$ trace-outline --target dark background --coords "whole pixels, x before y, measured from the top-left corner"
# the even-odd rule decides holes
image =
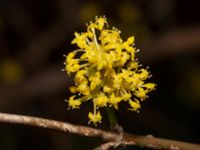
[[[130,1],[110,0],[87,1],[75,0],[0,0],[0,112],[14,113],[19,114],[30,115],[64,121],[76,124],[87,125],[88,120],[87,114],[91,107],[89,104],[85,104],[78,110],[67,110],[67,106],[64,100],[70,96],[68,88],[73,84],[73,80],[62,71],[64,59],[62,55],[67,53],[76,48],[70,44],[74,36],[74,31],[82,32],[86,29],[85,24],[95,17],[95,15],[106,15],[110,26],[114,26],[118,28],[122,31],[122,36],[125,40],[128,36],[134,35],[136,39],[136,45],[141,51],[136,55],[144,67],[149,66],[153,77],[151,80],[157,84],[157,90],[152,92],[147,100],[142,103],[142,108],[139,114],[133,112],[127,111],[127,106],[123,105],[117,113],[118,120],[126,132],[137,134],[146,135],[150,134],[159,137],[185,141],[195,143],[199,143],[200,139],[199,133],[200,119],[200,13],[199,9],[200,3],[198,0],[192,0],[188,1],[184,0],[134,0]],[[52,150],[81,150],[79,149],[87,150],[92,149],[102,142],[101,140],[87,138],[55,131],[26,126],[10,124],[0,123],[0,150],[41,150],[45,149]],[[103,122],[97,128],[108,129],[108,122],[105,112],[103,112]]]

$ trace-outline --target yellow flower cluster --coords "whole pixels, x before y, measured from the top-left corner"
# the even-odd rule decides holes
[[[108,24],[105,17],[97,17],[94,22],[90,22],[87,26],[87,31],[80,33],[75,32],[75,37],[72,41],[72,44],[75,44],[80,48],[71,52],[66,56],[65,65],[65,70],[68,74],[75,73],[75,86],[70,87],[70,91],[75,94],[68,100],[68,104],[71,109],[79,108],[82,103],[88,101],[92,101],[93,105],[93,112],[89,112],[88,116],[89,118],[89,122],[96,124],[101,121],[102,118],[99,110],[97,111],[99,108],[108,106],[117,109],[120,102],[128,102],[130,106],[130,110],[137,111],[140,109],[140,102],[147,98],[147,94],[155,88],[155,83],[145,83],[145,80],[150,77],[148,69],[143,69],[138,63],[135,58],[135,54],[137,51],[134,45],[134,37],[132,36],[125,41],[121,39],[119,30],[115,28],[109,29]]]

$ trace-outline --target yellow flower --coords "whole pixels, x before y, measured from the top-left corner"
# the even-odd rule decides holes
[[[97,85],[98,86],[101,82],[101,78],[100,80],[101,75],[100,77],[100,72],[96,72],[93,76],[89,77],[89,81],[91,82],[90,85],[91,90],[95,89]]]
[[[109,93],[113,90],[108,86],[107,85],[103,87],[103,92],[108,93]]]
[[[73,58],[70,62],[69,60],[69,64],[68,62],[65,69],[68,73],[72,72],[75,72],[79,70],[80,68],[80,67],[77,60],[73,60]]]
[[[117,89],[120,89],[121,87],[121,86],[123,79],[123,74],[119,73],[120,74],[113,75],[113,87]]]
[[[75,32],[75,36],[76,38],[70,43],[74,44],[78,44],[76,45],[82,49],[86,49],[90,48],[86,40],[87,40],[88,33],[87,35],[87,33],[83,33],[79,34],[80,33]]]
[[[75,52],[72,52],[68,54],[65,61],[67,62],[65,63],[69,63],[74,60],[74,58],[76,54]]]
[[[138,90],[135,91],[134,95],[141,99],[142,100],[146,99],[147,95],[146,95],[148,92],[148,90],[144,90],[143,88],[139,87]]]
[[[142,80],[146,80],[148,78],[149,74],[147,70],[145,69],[141,69],[140,71],[139,69],[138,77]]]
[[[76,96],[71,96],[68,102],[69,107],[73,108],[71,109],[79,108],[79,107],[81,104],[82,103],[78,100],[74,100],[74,97]]]
[[[128,70],[134,70],[138,68],[138,62],[130,62],[128,65]]]
[[[131,107],[130,110],[134,111],[138,111],[138,108],[139,110],[141,106],[140,105],[140,104],[138,100],[132,101],[133,100],[129,100],[129,103]]]
[[[153,83],[149,83],[142,85],[145,87],[150,91],[156,88],[154,87],[157,86]]]
[[[95,126],[98,122],[101,123],[102,116],[101,115],[99,111],[98,110],[97,114],[92,114],[94,113],[89,112],[88,116],[89,120],[89,124],[91,122],[95,124]]]
[[[75,86],[71,86],[70,89],[71,92],[73,93],[77,93],[77,88]]]
[[[95,27],[100,30],[102,30],[105,24],[108,26],[108,24],[105,17],[104,18],[102,17],[98,17],[100,18],[96,18],[96,23],[95,21],[96,26]]]
[[[76,83],[80,83],[87,82],[87,78],[85,77],[86,71],[87,70],[79,70],[75,76],[75,81]]]
[[[101,119],[100,111],[96,112],[99,107],[108,107],[108,105],[117,109],[119,104],[123,101],[127,103],[131,106],[131,110],[139,110],[141,101],[147,98],[147,94],[151,91],[155,89],[155,83],[148,83],[146,80],[150,77],[150,73],[147,69],[141,68],[141,66],[135,57],[136,52],[135,41],[135,36],[128,37],[124,42],[120,35],[121,31],[116,28],[109,28],[108,23],[105,17],[97,17],[94,22],[90,22],[87,26],[86,31],[81,33],[75,32],[75,36],[71,43],[77,45],[78,49],[71,52],[66,57],[65,64],[65,68],[66,72],[75,74],[75,79],[74,77],[75,85],[69,88],[71,92],[79,95],[79,100],[73,100],[74,96],[70,98],[69,102],[69,106],[73,108],[77,108],[84,102],[89,101],[93,101],[93,113],[89,112],[88,116],[91,122],[95,124],[99,123]],[[131,100],[137,98],[137,100]]]
[[[124,101],[126,101],[130,99],[132,95],[130,94],[132,93],[124,93],[126,94],[122,94],[122,97]]]
[[[134,40],[134,37],[132,36],[133,37],[129,37],[126,42],[123,43],[123,47],[127,52],[131,54],[131,60],[134,60],[135,56],[135,48],[133,46],[134,42],[133,44]]]
[[[97,107],[103,107],[107,105],[108,100],[107,96],[103,95],[105,94],[101,94],[97,96],[98,97],[94,99],[94,101]]]
[[[81,92],[83,95],[89,95],[90,94],[90,90],[88,84],[87,86],[87,82],[85,82],[77,86],[77,91]]]
[[[123,97],[116,97],[114,93],[112,93],[110,97],[108,102],[116,109],[118,109],[118,103],[121,102],[122,98]]]
[[[122,52],[121,54],[120,65],[123,66],[124,66],[125,63],[130,59],[130,55],[125,52]]]

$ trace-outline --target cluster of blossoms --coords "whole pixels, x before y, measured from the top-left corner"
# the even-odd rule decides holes
[[[89,123],[91,122],[95,124],[101,121],[102,117],[100,113],[99,109],[103,107],[113,107],[117,110],[119,102],[127,102],[130,106],[129,110],[138,111],[140,108],[140,102],[147,98],[147,94],[155,88],[155,83],[145,83],[145,80],[150,77],[148,70],[141,68],[141,66],[135,58],[135,54],[137,51],[134,45],[134,37],[132,36],[125,41],[121,39],[119,30],[115,28],[109,29],[108,24],[105,17],[96,18],[94,22],[90,22],[87,26],[87,32],[79,33],[75,32],[75,37],[72,41],[72,44],[76,44],[80,49],[75,50],[71,52],[66,56],[65,65],[65,70],[68,74],[75,73],[75,86],[70,86],[70,91],[76,95],[70,97],[67,101],[70,108],[74,109],[79,108],[82,103],[90,100],[93,104],[93,112],[89,112],[88,116],[89,118]]]

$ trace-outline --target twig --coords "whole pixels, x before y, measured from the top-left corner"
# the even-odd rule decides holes
[[[136,144],[137,145],[141,145],[139,146],[145,147],[157,149],[161,149],[174,150],[200,150],[200,146],[199,144],[195,144],[186,142],[172,140],[160,138],[157,138],[151,135],[143,136],[139,135],[127,134],[127,132],[124,136],[124,140],[128,142],[130,141],[134,141]]]
[[[65,132],[67,132],[84,136],[89,137],[96,137],[100,138],[105,141],[109,142],[116,141],[116,139],[119,139],[117,134],[112,132],[105,131],[98,129],[83,126],[75,125],[68,123],[53,120],[34,117],[29,116],[19,115],[4,113],[0,113],[0,122],[9,123],[21,124],[39,127],[57,130]],[[122,140],[122,142],[127,143],[136,143],[136,145],[139,145],[145,147],[160,149],[181,150],[198,150],[200,149],[200,145],[177,141],[164,139],[156,138],[152,136],[143,136],[128,134],[124,134],[124,136]]]
[[[40,118],[36,117],[20,115],[10,114],[4,113],[0,113],[0,122],[11,123],[28,125],[33,126],[45,128],[57,130],[61,130],[60,131],[72,133],[88,137],[99,137],[106,141],[111,141],[115,140],[118,136],[119,135],[115,134],[98,129],[91,128],[83,126],[75,125],[58,121],[47,119]]]
[[[199,49],[200,45],[200,25],[199,24],[195,25],[192,25],[186,28],[181,27],[175,28],[167,33],[156,37],[154,36],[150,37],[149,40],[144,41],[138,46],[141,50],[140,54],[138,55],[142,56],[141,60],[142,59],[147,62],[153,60],[157,60],[173,56],[180,54],[192,53],[196,53]]]
[[[111,148],[115,148],[119,146],[136,145],[135,144],[135,142],[131,141],[128,142],[124,141],[113,141],[105,143],[94,149],[95,150],[109,150]]]
[[[34,75],[26,79],[26,77],[22,83],[16,86],[12,87],[8,87],[0,86],[0,95],[1,99],[5,99],[2,101],[0,101],[0,109],[1,111],[5,111],[9,109],[15,109],[17,103],[20,107],[22,107],[31,101],[30,97],[35,96],[40,96],[49,93],[53,94],[57,93],[62,90],[65,86],[69,86],[70,85],[72,81],[70,81],[67,77],[65,73],[61,72],[61,68],[60,70],[58,70],[59,66],[52,66],[45,69],[41,72]],[[14,103],[11,107],[10,103]],[[13,99],[17,100],[18,101],[13,101]]]

